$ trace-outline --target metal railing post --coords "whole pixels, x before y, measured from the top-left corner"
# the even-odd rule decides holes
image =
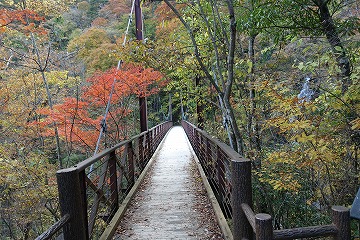
[[[221,156],[220,151],[221,151],[219,147],[220,146],[215,146],[216,152],[216,161],[217,173],[219,198],[220,204],[224,206],[224,209],[228,209],[227,208],[225,200],[226,187],[225,180],[225,167],[224,162]],[[227,212],[227,211],[224,211],[226,216]]]
[[[194,150],[197,156],[199,156],[199,160],[201,158],[200,151],[200,138],[199,134],[195,128],[194,130],[194,146],[195,146]]]
[[[234,240],[248,239],[252,239],[252,228],[247,219],[241,207],[241,203],[245,203],[252,207],[252,195],[251,172],[251,163],[249,160],[241,159],[233,160],[232,158],[231,163],[231,178],[232,192],[231,197],[233,228],[233,236]]]
[[[332,221],[333,223],[336,227],[338,231],[335,238],[337,240],[349,240],[351,239],[350,220],[350,211],[348,208],[341,206],[333,206],[332,209]]]
[[[154,131],[150,131],[152,132],[149,132],[149,143],[150,153],[150,157],[152,156],[155,150],[154,149],[154,136],[153,138]]]
[[[149,130],[145,135],[146,140],[145,147],[146,151],[145,149],[146,155],[146,162],[145,166],[147,164],[151,157],[151,141],[150,143],[151,138],[150,140],[151,133]]]
[[[273,240],[273,235],[272,218],[269,214],[265,214],[261,213],[255,215],[255,228],[256,240]]]
[[[205,149],[203,141],[203,137],[201,133],[202,132],[197,131],[198,135],[198,155],[201,163],[204,165],[208,166],[208,162],[206,160]],[[207,171],[206,169],[205,171]]]
[[[143,170],[145,166],[144,161],[145,163],[144,156],[144,135],[141,135],[138,139],[138,148],[139,164],[141,171]]]
[[[129,142],[127,146],[128,161],[128,165],[129,183],[130,181],[129,188],[130,188],[134,185],[135,181],[135,173],[134,156],[133,146],[132,142]]]
[[[210,142],[210,140],[206,138],[202,140],[203,144],[202,142],[203,150],[203,154],[202,154],[204,159],[203,162],[203,167],[207,166],[206,167],[207,169],[208,164],[211,164],[212,166],[216,164],[217,163],[213,164],[211,163],[215,160],[212,159],[211,147]],[[204,168],[205,172],[206,172],[209,170]]]
[[[85,172],[83,171],[79,173],[75,167],[71,167],[73,168],[63,169],[56,172],[58,186],[60,207],[62,216],[69,214],[70,218],[69,224],[64,228],[64,240],[85,240],[89,239],[88,230],[87,211],[85,191],[86,188],[84,187],[85,183],[84,179],[85,177]]]
[[[110,184],[110,190],[111,192],[110,196],[111,202],[111,206],[110,217],[108,221],[110,221],[115,214],[119,207],[119,198],[117,181],[116,156],[115,150],[114,152],[113,150],[110,154],[108,162],[109,166]]]
[[[212,160],[212,154],[211,149],[210,140],[206,138],[205,141],[206,150],[204,150],[206,157],[206,162],[208,162]]]

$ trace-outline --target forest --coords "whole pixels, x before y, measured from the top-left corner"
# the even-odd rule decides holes
[[[110,92],[114,89],[109,113],[106,119],[106,133],[100,146],[101,150],[139,133],[139,97],[147,97],[149,128],[167,120],[169,104],[172,103],[174,123],[179,123],[183,119],[190,121],[227,144],[252,162],[253,176],[254,206],[256,211],[272,214],[275,229],[297,227],[327,223],[330,217],[328,213],[332,205],[351,206],[359,187],[360,107],[360,0],[210,0],[142,1],[144,41],[137,41],[132,0],[0,0],[0,233],[1,239],[34,239],[60,217],[55,173],[59,169],[71,166],[93,155]]]

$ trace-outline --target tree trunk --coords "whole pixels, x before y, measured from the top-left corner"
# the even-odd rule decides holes
[[[255,77],[254,78],[255,62],[255,52],[254,47],[255,41],[257,34],[251,34],[249,37],[248,55],[251,63],[249,74],[249,90],[250,108],[248,116],[247,130],[249,135],[250,143],[250,148],[257,153],[260,153],[261,149],[260,133],[259,126],[256,116],[256,108],[257,108],[255,99],[256,93],[254,85]],[[251,159],[256,161],[256,165],[259,167],[261,166],[261,162],[256,153],[253,157],[251,155]]]
[[[37,63],[39,67],[39,72],[40,70],[41,74],[46,91],[48,99],[48,103],[51,110],[53,110],[52,96],[51,95],[49,87],[48,82],[45,75],[46,64],[42,65],[41,59],[34,35],[32,34],[31,33],[31,38],[32,42],[36,55],[37,59]],[[55,135],[56,145],[57,159],[59,163],[59,169],[63,168],[62,160],[61,159],[60,144],[60,140],[57,126],[55,122],[53,122],[54,131]],[[49,57],[51,48],[49,46],[49,50],[48,57]]]
[[[351,68],[349,59],[342,44],[338,34],[327,4],[329,2],[325,0],[317,0],[316,3],[319,9],[320,19],[323,29],[325,35],[336,57],[337,64],[341,70],[342,78],[342,92],[344,93],[348,88],[351,84],[351,80],[350,78],[351,72]]]
[[[232,132],[236,140],[236,144],[234,144],[234,150],[239,152],[242,156],[244,152],[243,142],[230,101],[230,97],[232,89],[234,78],[234,56],[235,52],[236,32],[236,24],[233,4],[233,0],[227,0],[228,11],[229,15],[230,23],[230,39],[228,48],[227,61],[227,79],[223,89],[217,84],[215,80],[211,75],[209,70],[203,61],[195,37],[194,32],[190,26],[181,15],[177,9],[171,4],[169,0],[163,0],[170,8],[180,20],[188,32],[194,48],[195,57],[201,69],[209,81],[216,90],[218,95],[223,101],[224,105],[224,109],[222,109],[225,113],[230,122]]]
[[[352,83],[351,78],[351,65],[350,61],[342,44],[335,25],[329,10],[328,3],[330,1],[324,0],[316,0],[316,4],[319,8],[320,20],[322,24],[324,33],[329,43],[336,58],[337,64],[341,70],[342,84],[342,94],[344,94]],[[357,186],[358,181],[357,150],[356,144],[355,143],[353,152],[349,149],[346,157],[344,158],[351,164],[354,173],[354,177],[352,179],[354,187],[355,186]],[[345,133],[348,139],[353,143],[353,136],[357,134],[351,128],[349,124],[348,125]],[[347,121],[350,122],[356,118],[356,114],[351,113],[347,115]],[[355,188],[353,193],[356,193],[356,187]]]
[[[204,112],[203,104],[198,101],[197,104],[196,108],[197,112],[197,127],[201,129],[204,129],[204,123],[203,110]],[[200,84],[200,77],[198,76],[196,76],[196,86],[197,88]]]
[[[233,143],[236,143],[236,139],[231,126],[230,122],[230,118],[228,115],[226,110],[225,110],[223,98],[222,100],[221,96],[218,96],[219,103],[222,114],[223,120],[223,125],[227,133],[229,141],[229,144],[231,148],[235,149],[235,144]]]
[[[244,153],[244,146],[242,137],[240,133],[239,129],[234,113],[233,109],[230,103],[230,95],[232,90],[232,86],[234,81],[234,57],[235,53],[236,35],[236,22],[234,10],[233,1],[231,0],[227,0],[227,4],[229,13],[230,23],[230,38],[229,45],[227,62],[228,72],[228,78],[225,85],[224,97],[223,98],[226,111],[230,119],[231,124],[236,141],[236,147],[233,148],[240,154],[243,155]]]

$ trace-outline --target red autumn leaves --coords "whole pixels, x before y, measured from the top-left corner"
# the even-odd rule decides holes
[[[108,99],[114,79],[116,77],[115,90],[112,101],[116,102],[119,98],[133,94],[135,94],[140,97],[145,97],[157,93],[160,87],[164,86],[163,77],[161,73],[150,68],[145,68],[131,64],[127,64],[121,70],[111,69],[105,72],[97,72],[92,77],[87,80],[89,84],[88,86],[84,88],[84,98],[97,104],[103,105],[107,103]]]
[[[35,12],[31,10],[26,9],[24,10],[16,10],[0,9],[0,33],[6,31],[7,28],[16,29],[20,29],[21,27],[22,32],[26,33],[35,32],[41,34],[46,34],[45,30],[41,25],[42,22],[45,21],[45,18],[40,16]]]
[[[106,105],[108,101],[114,80],[115,79],[114,91],[112,96],[110,113],[108,115],[108,133],[116,135],[116,139],[122,139],[121,132],[121,119],[125,118],[134,110],[130,107],[134,105],[128,103],[131,96],[143,97],[157,93],[160,87],[164,86],[165,82],[162,74],[150,68],[145,68],[132,64],[128,64],[118,71],[114,68],[104,72],[98,72],[88,79],[85,85],[81,90],[82,94],[77,97],[69,97],[64,99],[63,103],[55,105],[51,111],[49,108],[42,108],[36,112],[42,116],[40,121],[32,123],[38,125],[43,131],[43,135],[50,136],[54,134],[53,127],[54,122],[57,125],[59,134],[66,142],[76,143],[80,147],[86,146],[91,148],[94,147],[100,130],[100,121],[102,120]]]

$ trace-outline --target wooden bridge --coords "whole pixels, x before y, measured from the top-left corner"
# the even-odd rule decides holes
[[[70,168],[57,171],[57,177],[62,218],[37,239],[63,239],[67,240],[96,239],[259,239],[293,239],[326,236],[331,236],[335,239],[342,240],[350,239],[350,218],[349,209],[338,206],[333,206],[333,221],[327,225],[277,230],[273,229],[271,216],[264,213],[255,214],[252,207],[251,163],[229,147],[188,122],[182,121],[182,127],[173,127],[171,122],[166,122],[155,127],[98,154]],[[202,188],[206,189],[207,198],[201,198],[202,206],[209,209],[205,220],[202,212],[195,206],[197,194]],[[191,166],[196,166],[199,175],[191,175]],[[196,186],[196,182],[202,183]]]

